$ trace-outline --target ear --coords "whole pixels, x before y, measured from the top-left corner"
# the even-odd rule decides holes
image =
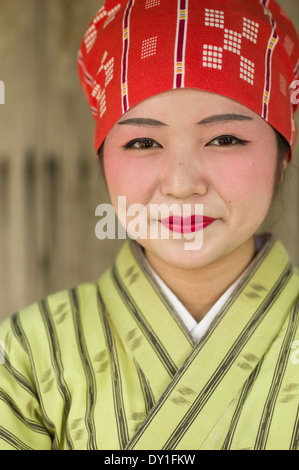
[[[288,165],[291,160],[291,150],[289,150],[289,152],[285,154],[285,156],[283,160],[281,168],[281,172],[279,184],[280,186],[283,182],[285,177],[285,173]]]
[[[291,151],[289,151],[287,155],[284,159],[283,164],[283,171],[285,172],[288,165],[291,160]]]
[[[292,159],[292,152],[291,148],[290,148],[287,154],[284,159],[283,164],[284,171],[286,170],[287,166],[290,162]]]

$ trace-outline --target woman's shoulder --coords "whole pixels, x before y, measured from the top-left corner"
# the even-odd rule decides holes
[[[43,351],[48,352],[49,357],[55,355],[55,351],[59,350],[61,354],[73,347],[77,349],[85,343],[89,345],[96,340],[94,331],[97,331],[98,339],[102,321],[103,307],[98,301],[99,289],[99,280],[83,283],[71,288],[67,288],[51,294],[23,308],[3,321],[0,326],[0,343],[3,351],[10,352],[12,345],[17,345],[17,349],[20,348],[31,356],[35,356]]]
[[[98,281],[93,282],[87,282],[79,284],[76,286],[62,289],[48,295],[24,307],[7,319],[1,324],[1,327],[9,322],[10,319],[17,317],[19,318],[28,325],[36,323],[36,316],[41,314],[44,318],[51,317],[55,323],[62,323],[65,316],[69,311],[79,309],[80,305],[84,303],[88,297],[89,302],[96,298],[96,295],[98,287]]]

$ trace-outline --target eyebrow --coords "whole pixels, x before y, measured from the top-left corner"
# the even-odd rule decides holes
[[[154,119],[144,118],[133,118],[129,119],[123,120],[119,122],[118,121],[118,125],[127,125],[144,126],[159,127],[163,126],[167,126],[168,125],[164,123]]]
[[[245,115],[233,114],[216,114],[218,115],[213,115],[202,120],[195,124],[200,125],[206,125],[226,122],[235,121],[248,121],[253,120],[253,118]],[[160,121],[154,119],[146,118],[131,118],[118,122],[118,125],[146,126],[154,127],[158,127],[167,126],[168,128],[168,125]]]
[[[246,121],[253,120],[253,118],[245,115],[233,114],[217,114],[219,115],[214,115],[204,119],[196,124],[200,125],[204,125],[217,123],[233,121]]]

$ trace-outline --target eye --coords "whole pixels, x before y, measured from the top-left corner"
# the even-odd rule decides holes
[[[242,140],[238,138],[231,135],[222,135],[210,141],[208,145],[212,145],[224,147],[222,146],[234,146],[239,144],[240,145],[245,145],[250,142],[248,141]]]
[[[125,150],[130,149],[144,150],[156,148],[161,148],[162,146],[155,141],[151,139],[145,138],[138,138],[140,139],[135,139],[127,143],[124,147]]]

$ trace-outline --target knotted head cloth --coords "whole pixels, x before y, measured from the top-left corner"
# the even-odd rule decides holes
[[[297,134],[294,117],[297,106],[295,80],[299,77],[299,37],[291,21],[275,0],[107,0],[93,20],[85,35],[78,54],[79,76],[96,122],[94,145],[97,151],[111,128],[124,113],[143,100],[159,93],[178,88],[195,88],[219,94],[235,100],[254,111],[284,136],[293,149]]]

